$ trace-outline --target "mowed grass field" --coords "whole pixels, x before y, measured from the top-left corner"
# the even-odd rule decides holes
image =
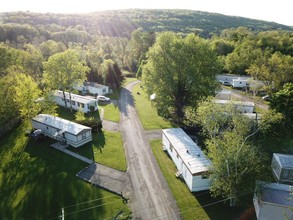
[[[1,197],[0,204],[0,219],[56,219],[60,218],[62,208],[64,208],[65,219],[113,219],[118,215],[126,217],[130,215],[130,211],[119,196],[113,194],[99,188],[97,188],[77,178],[75,175],[87,165],[77,159],[60,152],[50,147],[49,145],[55,141],[48,138],[38,142],[25,136],[25,131],[30,129],[30,123],[25,122],[11,132],[2,137],[0,141],[0,156],[1,160],[0,167],[0,193]]]
[[[137,111],[140,120],[145,130],[160,129],[169,128],[174,126],[171,122],[161,117],[157,114],[157,111],[154,106],[152,106],[151,102],[147,94],[140,87],[140,82],[133,87],[133,95],[135,102],[135,107]],[[139,96],[137,93],[138,91],[140,94]]]

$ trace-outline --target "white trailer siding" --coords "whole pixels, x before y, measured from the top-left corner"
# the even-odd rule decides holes
[[[98,101],[99,100],[88,97],[82,96],[75,94],[71,93],[71,100],[70,100],[68,92],[65,92],[66,101],[66,105],[64,99],[63,92],[59,90],[56,90],[54,93],[54,100],[56,104],[60,106],[69,108],[72,107],[72,109],[76,110],[76,111],[80,110],[86,113],[90,112],[91,106],[95,107],[94,108],[94,111],[98,110]]]
[[[225,100],[220,100],[216,99],[215,102],[215,103],[223,105],[231,104],[235,106],[235,108],[236,108],[242,113],[253,113],[254,111],[255,104],[252,102],[235,101]]]
[[[235,79],[232,79],[232,87],[235,88],[244,88],[248,86],[248,79],[246,78],[239,78]]]
[[[163,143],[163,149],[166,150],[172,159],[176,166],[178,171],[186,183],[191,192],[195,192],[203,190],[208,190],[211,184],[209,179],[205,177],[211,165],[211,161],[207,158],[201,150],[184,131],[180,128],[172,128],[170,129],[164,129],[162,137]]]
[[[72,122],[61,118],[45,114],[39,114],[39,115],[33,118],[32,121],[32,127],[35,129],[41,129],[44,134],[49,137],[55,139],[59,141],[64,141],[68,144],[76,148],[81,146],[88,142],[92,141],[92,139],[91,128]]]
[[[75,85],[74,88],[84,93],[89,93],[95,95],[105,95],[110,93],[109,87],[105,85],[103,85],[93,82],[84,82],[83,85]]]

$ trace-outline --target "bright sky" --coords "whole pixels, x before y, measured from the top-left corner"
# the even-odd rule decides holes
[[[148,9],[186,9],[203,11],[221,13],[221,14],[238,16],[263,20],[276,22],[282,24],[293,26],[293,0],[143,0],[83,0],[8,0],[1,3],[0,12],[21,11],[26,11],[48,13],[46,12],[57,13],[85,13],[103,10],[139,8]]]

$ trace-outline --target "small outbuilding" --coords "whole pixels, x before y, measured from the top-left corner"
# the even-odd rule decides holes
[[[277,182],[282,183],[289,184],[293,185],[293,155],[285,154],[274,153],[273,155],[272,162],[272,168],[275,179],[276,177]]]
[[[257,219],[260,220],[267,220],[288,219],[293,219],[293,207],[292,190],[292,186],[283,184],[273,183],[269,183],[261,181],[257,181],[256,188],[253,200],[254,205]]]
[[[79,95],[71,93],[69,97],[69,92],[65,92],[65,100],[64,98],[63,91],[59,90],[55,90],[54,95],[54,100],[57,105],[64,107],[71,108],[77,111],[80,110],[85,113],[87,113],[91,111],[95,111],[98,110],[98,100],[90,97],[84,96]],[[70,98],[71,95],[71,100]]]
[[[181,176],[184,180],[191,192],[195,192],[205,190],[209,190],[211,183],[208,177],[209,177],[208,172],[211,165],[211,161],[207,158],[200,148],[181,128],[172,128],[168,129],[163,129],[162,136],[163,150],[167,151],[170,156],[175,164],[178,171],[175,176]]]
[[[72,122],[62,118],[46,114],[40,114],[38,115],[32,119],[32,126],[34,129],[38,129],[42,131],[43,134],[49,137],[72,146],[76,148],[81,146],[91,141],[92,141],[92,137],[91,128],[74,122]]]

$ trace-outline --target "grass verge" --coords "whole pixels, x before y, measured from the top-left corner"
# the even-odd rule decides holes
[[[139,117],[144,129],[150,130],[155,129],[161,129],[168,128],[176,126],[170,122],[171,121],[166,120],[162,117],[161,117],[157,114],[157,110],[152,105],[147,94],[140,88],[139,83],[133,87],[133,96],[135,100],[135,106]],[[138,91],[140,94],[139,96],[137,93]]]
[[[154,155],[167,182],[171,190],[173,195],[176,200],[181,213],[183,219],[189,220],[194,219],[209,219],[209,218],[205,211],[200,204],[196,199],[191,193],[187,187],[184,182],[176,178],[175,174],[177,171],[175,165],[162,149],[161,140],[152,140],[150,144]]]
[[[123,148],[123,142],[121,134],[117,132],[103,131],[104,132],[93,133],[93,139],[92,143],[90,143],[78,148],[69,147],[68,150],[79,154],[90,159],[94,159],[95,162],[99,163],[104,165],[124,172],[127,168],[124,149]]]
[[[119,123],[120,119],[120,112],[118,107],[117,104],[111,103],[110,104],[100,105],[99,107],[99,111],[101,111],[100,107],[101,108],[105,109],[104,110],[104,118],[102,119],[107,120]]]
[[[49,145],[55,141],[47,138],[40,142],[29,139],[25,136],[25,131],[30,128],[30,123],[25,122],[1,139],[0,144],[0,155],[1,159],[0,168],[0,192],[1,196],[0,207],[0,219],[56,219],[60,217],[62,208],[64,208],[65,214],[65,218],[74,219],[113,219],[121,212],[126,216],[130,215],[130,211],[119,196],[110,193],[99,188],[97,188],[75,177],[76,173],[87,165],[82,162],[52,148]]]
[[[212,198],[208,191],[203,191],[196,193],[191,193],[183,180],[176,178],[175,174],[177,170],[173,162],[162,149],[161,140],[152,140],[150,143],[153,153],[156,159],[173,195],[176,200],[181,213],[182,217],[187,220],[208,219],[238,219],[241,214],[245,212],[247,206],[244,207],[240,206],[232,208],[228,206],[228,203],[218,202],[222,200],[218,198]],[[253,195],[248,195],[250,202]],[[251,219],[256,219],[254,218],[248,218]]]

